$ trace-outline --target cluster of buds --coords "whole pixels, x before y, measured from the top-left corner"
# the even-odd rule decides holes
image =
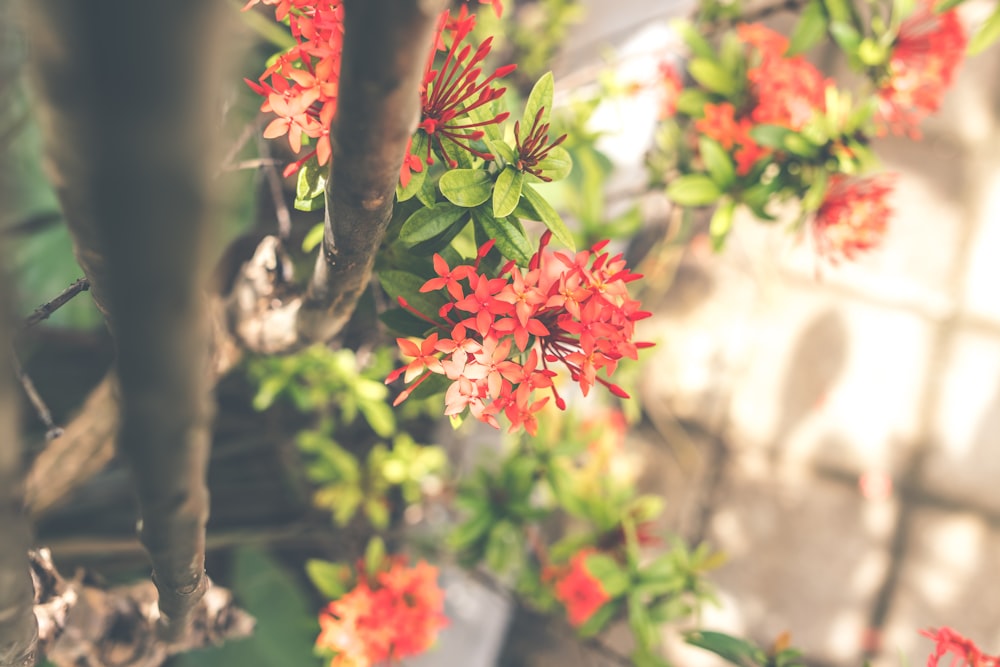
[[[943,627],[939,629],[921,630],[920,634],[935,641],[935,649],[928,659],[927,667],[939,667],[941,659],[950,656],[951,660],[948,664],[952,667],[1000,667],[1000,656],[993,656],[983,653],[975,643],[949,627]]]
[[[422,285],[422,292],[441,291],[448,297],[435,319],[412,308],[403,298],[399,300],[403,307],[436,327],[424,340],[397,339],[401,352],[413,360],[388,376],[387,384],[402,376],[410,386],[396,398],[397,405],[432,374],[445,375],[451,383],[445,395],[446,415],[456,416],[468,411],[476,418],[499,429],[498,416],[503,413],[511,423],[511,432],[522,427],[533,436],[538,431],[536,414],[551,397],[534,398],[535,389],[548,390],[561,410],[566,406],[553,382],[556,372],[549,366],[561,364],[586,395],[595,384],[602,384],[618,397],[629,398],[626,392],[608,380],[622,358],[637,359],[637,350],[652,344],[633,341],[635,322],[649,316],[628,294],[627,284],[642,276],[630,272],[621,256],[602,251],[607,241],[575,254],[545,250],[552,233],[545,233],[525,272],[509,261],[496,279],[479,272],[480,261],[492,249],[492,240],[483,245],[474,264],[450,267],[440,255],[433,256],[436,276]]]
[[[387,567],[376,573],[362,573],[356,587],[324,608],[319,615],[321,630],[315,646],[321,652],[331,654],[330,667],[369,667],[421,654],[432,646],[439,630],[448,623],[443,613],[444,595],[437,582],[438,570],[422,560],[410,568],[401,557],[389,559]]]
[[[330,126],[336,112],[343,37],[343,0],[250,0],[244,9],[259,3],[276,6],[275,17],[279,22],[287,19],[296,45],[281,55],[260,76],[258,82],[246,81],[254,91],[265,98],[260,111],[272,112],[277,116],[264,128],[263,137],[271,139],[287,135],[290,147],[296,154],[301,153],[304,135],[315,141],[314,149],[285,168],[285,176],[295,173],[305,161],[314,156],[321,165],[326,164],[331,157]]]

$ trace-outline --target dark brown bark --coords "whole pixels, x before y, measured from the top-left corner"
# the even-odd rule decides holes
[[[280,306],[272,308],[273,298],[254,298],[253,284],[262,285],[264,291],[275,289],[275,269],[281,265],[280,245],[273,239],[264,244],[242,285],[247,291],[233,300],[232,312],[236,333],[247,347],[261,353],[285,353],[315,342],[329,341],[342,330],[371,277],[373,264],[391,215],[395,189],[405,147],[419,119],[419,86],[437,16],[445,3],[440,0],[350,0],[345,3],[345,35],[336,124],[332,133],[333,158],[328,186],[324,241],[305,294],[285,295]],[[256,266],[272,267],[272,272],[254,270]]]
[[[216,213],[211,182],[218,106],[216,97],[227,44],[222,3],[210,0],[168,0],[139,4],[124,0],[85,6],[68,0],[44,0],[26,4],[47,154],[82,265],[98,303],[109,317],[116,344],[122,415],[117,447],[131,466],[143,517],[141,535],[152,561],[164,636],[171,641],[181,639],[190,615],[206,589],[204,549],[208,502],[205,480],[211,418],[210,337],[206,299],[209,222]]]

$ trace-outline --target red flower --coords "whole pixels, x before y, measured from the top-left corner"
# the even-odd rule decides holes
[[[928,115],[938,110],[944,94],[952,83],[956,69],[964,57],[967,37],[955,9],[940,13],[935,13],[933,0],[921,0],[920,6],[901,24],[889,61],[888,72],[879,89],[879,105],[877,117],[881,134],[889,132],[919,138],[918,124]]]
[[[296,45],[283,54],[261,74],[257,82],[247,81],[248,85],[265,99],[261,106],[262,111],[274,113],[277,117],[264,130],[264,138],[277,138],[288,134],[290,146],[295,153],[301,152],[303,135],[315,140],[314,149],[286,168],[285,175],[293,174],[310,157],[315,156],[321,166],[329,161],[331,154],[329,135],[330,125],[336,112],[343,31],[343,13],[342,0],[250,0],[244,8],[248,9],[259,2],[276,6],[275,15],[278,22],[287,19]]]
[[[683,82],[676,68],[670,63],[664,62],[659,65],[659,72],[662,78],[660,82],[662,89],[662,104],[659,116],[661,120],[672,117],[676,112],[678,98],[683,88]]]
[[[520,122],[515,122],[515,137],[517,157],[515,165],[518,170],[531,173],[543,181],[550,182],[551,178],[544,175],[538,166],[540,162],[546,158],[551,150],[560,144],[568,137],[565,133],[552,142],[548,143],[548,132],[550,123],[540,123],[544,110],[544,106],[537,111],[531,127],[527,132],[522,141]]]
[[[573,256],[545,250],[551,234],[546,233],[525,274],[511,262],[501,270],[500,278],[491,278],[478,272],[478,265],[493,243],[483,244],[475,264],[450,267],[437,255],[433,262],[438,276],[427,281],[420,291],[443,291],[448,301],[437,313],[443,323],[417,311],[401,299],[401,305],[437,329],[418,344],[406,339],[397,339],[402,353],[415,359],[388,376],[387,383],[405,374],[405,382],[414,382],[395,400],[402,403],[416,387],[432,374],[443,375],[453,382],[445,394],[446,415],[459,415],[467,409],[476,418],[498,428],[497,416],[503,413],[511,421],[511,431],[522,427],[530,433],[537,429],[536,414],[550,398],[535,399],[534,390],[549,390],[559,409],[566,406],[553,385],[550,364],[561,363],[586,395],[595,384],[605,385],[614,395],[627,399],[627,393],[608,380],[621,358],[637,359],[638,349],[651,344],[633,341],[635,322],[650,315],[628,296],[627,284],[641,277],[630,272],[621,256],[603,252],[604,242]]]
[[[951,653],[954,656],[949,664],[952,667],[1000,667],[1000,656],[984,655],[974,642],[948,627],[944,627],[936,630],[932,629],[918,631],[922,635],[936,641],[935,651],[928,658],[927,667],[938,667],[940,659]]]
[[[392,558],[388,569],[378,573],[360,576],[356,587],[320,612],[319,619],[321,630],[315,647],[332,653],[330,667],[370,667],[388,660],[393,661],[423,653],[434,643],[438,631],[448,623],[443,614],[443,594],[437,584],[437,569],[422,561],[408,568],[402,558]]]
[[[610,598],[599,581],[586,568],[586,557],[595,551],[591,549],[578,552],[571,560],[567,569],[557,580],[555,586],[555,595],[566,609],[568,621],[577,628],[588,621]]]
[[[812,224],[813,233],[819,254],[826,256],[835,262],[840,258],[853,259],[855,252],[867,250],[879,244],[884,235],[888,220],[893,212],[886,201],[893,188],[892,177],[886,176],[867,178],[852,178],[837,174],[832,177],[824,200],[817,212]]]
[[[744,117],[737,120],[735,116],[735,109],[730,102],[705,105],[705,117],[697,121],[695,126],[698,131],[721,144],[726,150],[733,151],[738,175],[747,175],[757,161],[771,152],[757,144],[750,135],[750,131],[754,124],[749,118]]]
[[[509,114],[504,112],[482,122],[472,122],[466,115],[471,111],[498,99],[507,88],[495,88],[492,84],[495,80],[506,76],[517,67],[512,64],[499,68],[483,80],[479,80],[483,70],[481,64],[489,54],[493,37],[488,38],[472,53],[471,46],[462,44],[475,26],[475,15],[468,15],[463,4],[459,16],[452,16],[448,10],[442,13],[438,25],[436,43],[440,49],[448,51],[439,69],[434,69],[436,49],[429,55],[421,87],[421,120],[418,126],[429,138],[425,160],[427,164],[433,164],[432,147],[452,168],[458,163],[445,152],[444,140],[478,157],[489,160],[494,158],[491,154],[477,150],[470,143],[484,137],[484,131],[478,128],[503,122]],[[450,47],[445,47],[444,32],[451,32]]]

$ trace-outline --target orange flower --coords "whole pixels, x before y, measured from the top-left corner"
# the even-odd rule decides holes
[[[435,641],[438,631],[448,623],[443,614],[444,595],[437,584],[438,569],[422,561],[408,568],[402,558],[393,558],[389,569],[374,575],[375,588],[370,587],[369,579],[362,575],[356,587],[320,612],[319,621],[322,630],[316,641],[317,648],[332,652],[330,667],[369,667],[387,660],[395,660],[417,655],[427,650]]]
[[[601,582],[592,576],[586,567],[586,557],[595,551],[589,548],[579,552],[573,557],[566,571],[558,580],[555,585],[555,595],[565,606],[569,622],[575,627],[579,627],[591,618],[610,598],[603,588]]]
[[[818,252],[835,262],[840,258],[853,259],[855,252],[867,250],[877,245],[884,235],[888,220],[892,212],[886,200],[893,187],[892,177],[886,176],[867,178],[852,178],[839,174],[832,176],[825,199],[816,213],[812,226]]]
[[[877,118],[880,134],[908,135],[913,138],[920,138],[918,125],[925,117],[938,110],[945,92],[951,85],[957,68],[964,56],[967,37],[955,9],[938,14],[934,10],[934,0],[923,0],[917,9],[902,23],[889,60],[888,74],[880,86]]]
[[[770,153],[769,149],[760,146],[751,138],[750,131],[754,124],[749,118],[743,117],[737,120],[735,116],[735,109],[731,103],[725,102],[718,104],[705,105],[705,117],[697,121],[695,126],[698,131],[721,144],[724,149],[732,151],[736,162],[737,174],[746,175],[757,161]]]

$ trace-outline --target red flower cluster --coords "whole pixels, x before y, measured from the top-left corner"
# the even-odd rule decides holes
[[[603,384],[618,397],[629,397],[621,388],[597,374],[601,370],[610,377],[622,357],[637,359],[637,350],[652,343],[632,342],[635,322],[650,315],[628,296],[627,283],[642,277],[629,271],[622,256],[601,252],[607,241],[573,255],[563,252],[545,252],[552,233],[545,233],[526,273],[510,261],[495,279],[478,272],[479,262],[492,249],[493,241],[484,244],[474,265],[449,266],[440,255],[433,256],[437,276],[422,285],[421,292],[444,290],[449,300],[438,313],[444,324],[400,301],[405,309],[435,325],[438,329],[420,342],[397,338],[401,352],[414,360],[390,374],[387,384],[405,374],[404,381],[414,383],[395,400],[397,405],[432,374],[444,375],[452,382],[445,395],[446,415],[461,415],[467,408],[474,417],[497,428],[501,412],[511,423],[510,431],[522,427],[533,436],[537,431],[537,413],[550,398],[533,399],[534,389],[550,389],[560,410],[566,406],[553,384],[555,373],[548,364],[561,362],[586,395],[595,383]]]
[[[756,162],[769,154],[769,150],[758,145],[751,137],[750,130],[757,124],[774,124],[796,131],[801,130],[817,110],[823,110],[825,106],[825,89],[829,83],[815,67],[800,56],[785,57],[788,46],[787,38],[759,24],[742,24],[736,30],[742,41],[753,49],[751,64],[746,72],[752,101],[748,109],[738,110],[729,102],[705,106],[705,117],[696,123],[697,130],[720,143],[725,148],[732,151],[740,175],[748,174]]]
[[[948,627],[938,629],[921,630],[920,634],[931,639],[936,642],[935,650],[928,658],[927,667],[938,667],[940,659],[950,654],[954,655],[949,667],[1000,667],[1000,656],[984,655],[974,642]]]
[[[471,111],[498,99],[507,89],[492,86],[495,80],[506,76],[516,69],[516,65],[507,65],[498,69],[481,81],[482,64],[489,54],[492,44],[492,37],[486,38],[473,53],[471,45],[463,44],[475,26],[476,15],[469,14],[464,4],[456,17],[448,11],[443,12],[438,23],[435,49],[429,54],[420,90],[421,104],[421,118],[418,128],[428,136],[426,155],[422,159],[428,165],[433,164],[432,147],[453,168],[458,163],[448,155],[442,142],[446,140],[455,146],[483,159],[494,159],[491,154],[477,150],[470,142],[481,140],[485,133],[481,127],[502,123],[510,114],[505,112],[481,122],[471,122],[466,115]],[[409,145],[400,175],[401,183],[405,186],[409,181],[411,171],[422,171],[423,167],[419,156],[411,155]],[[445,58],[438,69],[434,68],[437,50],[446,51]],[[445,32],[450,33],[450,40],[445,39]]]
[[[321,631],[315,647],[334,653],[329,667],[370,667],[388,660],[396,660],[423,653],[435,642],[438,631],[448,623],[443,614],[443,593],[437,583],[438,572],[436,568],[422,561],[408,568],[402,558],[393,558],[389,569],[370,577],[361,576],[356,587],[320,612],[319,620]]]
[[[878,121],[883,135],[889,131],[898,135],[908,135],[917,140],[920,136],[918,125],[928,115],[938,110],[945,92],[952,83],[955,72],[964,57],[967,37],[955,9],[940,13],[934,11],[934,0],[922,0],[917,9],[902,23],[889,60],[888,73],[879,89]]]
[[[852,178],[840,174],[832,175],[824,201],[816,213],[812,227],[818,252],[834,261],[840,258],[852,259],[856,252],[867,250],[877,245],[884,235],[888,220],[893,212],[885,200],[892,191],[893,185],[891,177]]]
[[[270,139],[288,135],[289,145],[295,153],[300,153],[304,135],[315,140],[315,149],[284,169],[285,176],[295,173],[307,159],[315,155],[321,165],[329,161],[331,153],[329,133],[331,122],[336,112],[343,34],[343,0],[249,0],[244,10],[260,3],[276,6],[275,15],[278,21],[288,20],[296,45],[282,55],[260,75],[258,82],[246,81],[253,90],[265,98],[260,110],[274,113],[277,117],[264,129],[263,136]]]
[[[586,557],[595,551],[588,549],[579,552],[572,558],[567,568],[558,577],[555,584],[555,596],[565,607],[568,620],[573,626],[578,627],[588,621],[610,598],[599,581],[586,569]]]

